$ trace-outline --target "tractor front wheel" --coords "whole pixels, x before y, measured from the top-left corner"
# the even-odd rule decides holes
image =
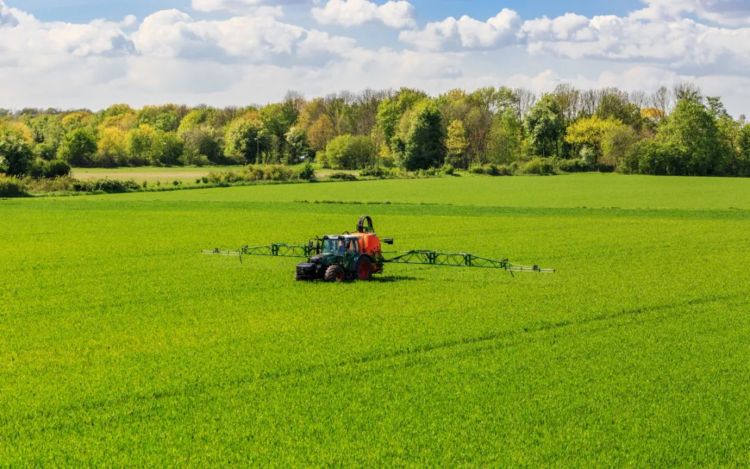
[[[344,282],[346,276],[343,268],[339,265],[332,265],[327,268],[323,279],[327,282]]]
[[[373,268],[372,263],[369,258],[365,257],[361,257],[357,265],[357,278],[362,281],[367,281],[372,278]]]

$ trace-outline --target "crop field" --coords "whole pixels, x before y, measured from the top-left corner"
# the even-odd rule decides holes
[[[72,172],[71,176],[80,180],[116,179],[121,180],[133,180],[140,183],[145,182],[150,182],[170,183],[176,180],[183,182],[194,181],[195,179],[207,176],[210,172],[220,172],[238,168],[230,166],[204,166],[202,167],[135,167],[113,168],[75,168]]]
[[[212,166],[156,167],[149,166],[141,167],[99,168],[75,168],[70,175],[77,179],[86,181],[106,179],[123,180],[132,180],[138,183],[151,183],[170,184],[177,180],[183,183],[189,183],[207,176],[211,173],[222,173],[242,170],[242,166],[237,165],[233,166]],[[343,170],[318,169],[315,174],[321,178],[325,178],[334,173],[343,173],[357,175],[359,171]],[[303,165],[296,165],[297,170]]]
[[[750,456],[750,180],[647,177],[591,174],[550,177],[473,177],[284,185],[0,201],[0,465],[367,465],[748,466]],[[304,241],[317,235],[352,230],[361,214],[372,214],[378,234],[396,238],[395,250],[426,249],[461,252],[556,268],[557,274],[510,274],[496,270],[390,265],[376,281],[335,284],[294,282],[295,259],[202,256],[201,249]]]

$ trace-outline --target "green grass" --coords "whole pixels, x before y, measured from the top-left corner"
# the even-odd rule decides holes
[[[220,465],[245,463],[292,465],[541,465],[750,465],[750,269],[750,180],[631,177],[612,175],[498,178],[481,177],[268,186],[121,195],[0,201],[0,452],[0,464]],[[511,275],[492,270],[389,265],[382,281],[336,285],[293,282],[294,260],[253,258],[248,261],[199,255],[200,249],[303,240],[320,233],[353,230],[358,214],[371,213],[379,234],[396,237],[397,249],[427,248],[468,252],[557,268],[556,275]],[[372,204],[308,203],[337,200]]]

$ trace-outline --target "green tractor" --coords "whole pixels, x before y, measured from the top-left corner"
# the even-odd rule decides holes
[[[308,262],[298,264],[296,272],[296,280],[324,280],[330,282],[342,282],[348,280],[370,280],[373,274],[383,273],[384,259],[382,253],[380,240],[374,232],[372,220],[368,215],[359,219],[356,233],[345,233],[341,235],[329,235],[322,238],[316,248],[316,254],[309,258]],[[384,238],[383,243],[392,244],[393,240]]]

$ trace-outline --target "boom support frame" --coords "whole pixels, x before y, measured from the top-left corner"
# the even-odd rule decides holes
[[[403,253],[383,253],[387,254],[398,254],[393,257],[385,258],[383,263],[439,266],[473,268],[499,269],[511,272],[525,272],[554,273],[555,269],[542,268],[538,265],[526,266],[511,264],[508,259],[493,259],[482,257],[467,253],[448,253],[426,250],[414,250]],[[276,243],[265,246],[245,246],[237,250],[228,250],[218,249],[202,251],[207,254],[239,257],[241,262],[244,256],[259,256],[297,258],[308,258],[316,254],[320,254],[322,250],[321,241],[317,238],[304,245],[295,245],[283,243]]]

